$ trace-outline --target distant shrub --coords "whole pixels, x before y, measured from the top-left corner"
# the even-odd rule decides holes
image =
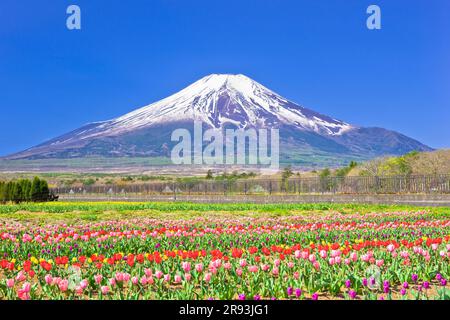
[[[92,179],[94,178],[90,178],[83,181],[83,183],[84,186],[90,186],[95,184],[96,180]]]

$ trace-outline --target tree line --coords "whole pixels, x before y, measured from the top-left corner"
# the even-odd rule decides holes
[[[17,203],[24,202],[40,202],[51,201],[56,200],[56,197],[50,192],[47,181],[36,177],[32,180],[26,179],[21,179],[14,181],[0,181],[0,203],[13,202]]]

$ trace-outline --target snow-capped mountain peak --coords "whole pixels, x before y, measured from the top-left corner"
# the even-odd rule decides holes
[[[267,88],[246,76],[241,74],[236,75],[228,74],[211,74],[195,82],[184,89],[164,99],[138,109],[115,119],[103,122],[92,134],[95,136],[100,135],[113,135],[158,124],[171,122],[199,120],[212,127],[219,128],[228,123],[244,128],[249,127],[271,127],[283,124],[294,125],[306,130],[310,130],[321,134],[338,135],[352,128],[349,124],[320,114],[291,102]],[[90,133],[82,138],[93,137]]]
[[[192,128],[193,120],[201,121],[210,127],[221,128],[230,124],[243,128],[280,128],[280,144],[288,159],[298,156],[303,157],[307,154],[318,154],[328,157],[333,161],[342,161],[342,155],[354,155],[359,159],[388,154],[401,154],[414,150],[430,150],[430,148],[415,140],[395,132],[380,128],[371,128],[357,127],[305,108],[285,98],[253,80],[241,74],[211,74],[193,83],[184,89],[166,98],[111,120],[92,123],[16,154],[5,157],[9,159],[50,158],[72,158],[88,156],[126,157],[141,156],[147,157],[160,156],[167,157],[170,149],[172,131],[177,128]]]

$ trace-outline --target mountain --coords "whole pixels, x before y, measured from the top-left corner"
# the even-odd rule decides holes
[[[280,153],[282,162],[305,164],[320,163],[324,161],[328,164],[340,164],[351,159],[367,159],[383,155],[400,155],[413,150],[428,151],[433,149],[417,141],[396,132],[380,128],[359,127],[303,107],[283,97],[244,75],[212,74],[199,80],[180,91],[166,98],[111,120],[91,123],[61,136],[21,152],[5,157],[7,159],[18,159],[79,158],[96,156],[107,157],[169,157],[171,148],[175,143],[170,141],[171,132],[176,128],[193,128],[193,120],[201,120],[206,128],[223,128],[229,126],[243,128],[280,128]]]

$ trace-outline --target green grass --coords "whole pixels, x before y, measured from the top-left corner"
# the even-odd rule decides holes
[[[173,211],[196,211],[200,212],[223,211],[231,212],[242,211],[269,212],[300,211],[326,211],[333,210],[345,213],[352,212],[358,212],[362,213],[388,211],[421,210],[440,211],[450,209],[446,208],[418,207],[403,205],[342,204],[331,203],[285,204],[265,204],[243,203],[231,203],[215,204],[201,203],[179,202],[52,202],[48,203],[34,203],[12,204],[0,205],[0,214],[20,212],[33,212],[54,213],[77,212],[93,212],[116,211],[141,211],[146,210],[170,212]]]
[[[47,223],[62,222],[66,223],[103,221],[108,220],[121,220],[137,218],[170,219],[191,219],[199,217],[220,218],[239,218],[243,217],[264,218],[273,218],[287,216],[304,216],[324,214],[334,212],[345,214],[352,214],[356,213],[363,214],[374,212],[380,213],[387,212],[408,212],[427,211],[439,216],[449,217],[450,208],[420,207],[401,205],[338,204],[327,203],[313,204],[252,204],[248,203],[216,204],[178,202],[172,203],[166,202],[53,202],[51,203],[32,203],[0,205],[0,220],[30,221],[44,225]]]

